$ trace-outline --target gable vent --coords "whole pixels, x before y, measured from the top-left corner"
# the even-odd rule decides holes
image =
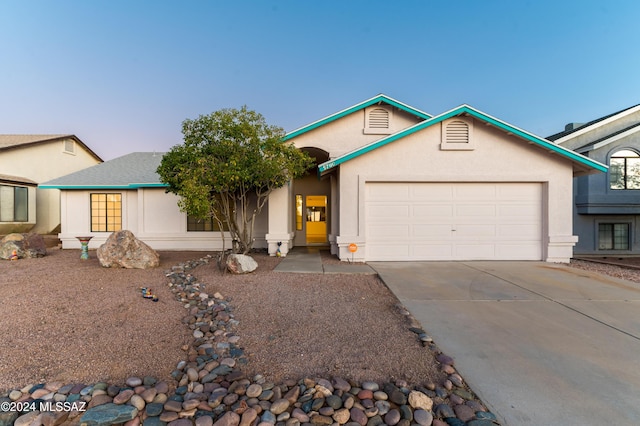
[[[462,121],[455,120],[447,124],[446,129],[446,143],[469,143],[469,128],[468,124]]]
[[[376,108],[369,112],[369,127],[372,128],[385,129],[389,128],[389,112],[385,110],[380,108]]]
[[[75,154],[75,145],[73,140],[70,140],[68,139],[64,141],[64,152],[73,154],[74,152]]]

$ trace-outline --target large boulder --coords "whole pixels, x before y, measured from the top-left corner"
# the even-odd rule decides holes
[[[14,234],[9,234],[0,240],[0,259],[11,259],[14,251],[17,254],[18,258],[36,258],[46,256],[46,245],[42,236],[36,233],[12,233]]]
[[[109,236],[106,242],[97,249],[97,257],[102,267],[118,267],[130,269],[145,269],[159,266],[159,257],[158,253],[146,244],[135,237],[131,231],[126,230],[122,230],[113,233]]]
[[[247,255],[239,254],[232,254],[227,257],[226,265],[229,271],[236,274],[241,274],[248,273],[252,272],[257,269],[258,264],[253,258]]]

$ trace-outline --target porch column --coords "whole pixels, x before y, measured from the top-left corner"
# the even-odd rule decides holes
[[[292,213],[293,207],[291,206],[292,194],[292,184],[290,181],[288,184],[271,192],[268,202],[268,230],[265,237],[268,247],[268,254],[276,257],[279,247],[280,251],[280,255],[285,256],[292,247],[294,233],[292,229]]]

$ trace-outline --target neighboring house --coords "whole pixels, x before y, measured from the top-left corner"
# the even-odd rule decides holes
[[[38,189],[37,184],[102,162],[101,158],[92,151],[76,135],[0,135],[0,234],[31,231],[46,234],[55,231],[60,223],[59,191]]]
[[[564,147],[571,149],[596,161],[609,165],[608,173],[577,177],[574,184],[575,201],[574,206],[574,232],[580,237],[574,251],[577,255],[627,255],[640,253],[640,105],[634,106],[583,124],[572,123],[567,125],[564,131],[546,138]]]
[[[467,105],[433,116],[384,95],[379,95],[287,134],[283,139],[316,158],[317,167],[314,172],[273,192],[256,228],[256,247],[267,247],[271,255],[279,248],[284,255],[294,246],[327,246],[342,260],[368,261],[381,260],[539,260],[569,262],[576,239],[572,231],[572,182],[574,176],[606,171],[606,166],[490,116]],[[98,247],[114,229],[128,229],[156,249],[216,250],[222,245],[218,231],[205,231],[204,225],[190,220],[178,208],[176,195],[166,193],[155,172],[161,154],[134,153],[41,185],[62,190],[62,238],[64,248],[79,248],[76,236],[93,235],[90,247]]]

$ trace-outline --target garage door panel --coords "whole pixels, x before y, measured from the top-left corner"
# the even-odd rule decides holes
[[[503,244],[496,246],[496,258],[503,260],[541,260],[541,254],[540,250],[525,242],[518,244]]]
[[[380,185],[367,185],[367,191],[368,199],[372,201],[382,201],[386,202],[390,201],[405,200],[409,200],[409,184],[398,184],[394,186]]]
[[[453,233],[456,240],[461,241],[467,240],[470,238],[489,238],[493,239],[496,235],[496,230],[497,226],[492,224],[486,225],[471,224],[467,225],[457,225]]]
[[[381,245],[367,246],[367,255],[373,258],[380,260],[410,260],[409,250],[409,246],[405,244],[403,245],[388,244],[386,245]]]
[[[381,225],[370,225],[370,241],[374,242],[377,241],[387,241],[408,240],[410,237],[410,232],[411,226],[407,224],[385,224]]]
[[[423,217],[427,218],[438,217],[442,217],[451,218],[453,215],[453,206],[449,204],[448,205],[438,204],[424,205],[422,204],[413,206],[412,212],[414,217]]]
[[[410,207],[407,205],[379,205],[371,206],[373,207],[369,213],[371,218],[381,218],[386,221],[390,218],[405,218],[409,217]]]
[[[448,244],[417,244],[413,246],[412,255],[413,259],[444,260],[450,259],[453,255],[452,246]]]
[[[425,240],[446,238],[448,239],[452,238],[452,225],[449,223],[442,224],[416,224],[412,226],[413,232],[412,234],[414,239],[418,240],[427,239]]]
[[[421,201],[434,202],[445,201],[450,202],[454,197],[454,189],[450,186],[440,185],[438,186],[412,185],[409,192],[411,199],[419,202]],[[411,185],[409,184],[401,184],[404,185]]]
[[[497,193],[500,200],[522,200],[529,201],[533,199],[541,199],[542,187],[538,184],[523,185],[518,183],[512,183],[497,184]]]
[[[495,245],[490,243],[482,244],[461,244],[463,243],[455,245],[455,257],[459,259],[472,260],[482,260],[491,259],[495,258]]]
[[[537,205],[532,203],[524,204],[501,205],[497,206],[497,214],[502,217],[504,216],[523,217],[521,216],[538,218],[541,216],[541,212]]]
[[[506,224],[501,224],[497,229],[497,236],[503,238],[520,239],[530,241],[541,241],[541,231],[538,226],[527,224],[516,224],[512,225]]]
[[[458,204],[455,209],[455,213],[457,218],[468,216],[475,217],[482,216],[491,218],[495,220],[496,212],[496,205],[468,204]]]
[[[365,204],[367,251],[367,260],[473,260],[477,259],[514,260],[540,260],[542,256],[542,185],[537,183],[367,183]]]
[[[476,184],[453,184],[455,189],[455,196],[456,200],[466,200],[479,201],[494,200],[496,197],[496,190],[495,185],[484,185],[480,186]]]

